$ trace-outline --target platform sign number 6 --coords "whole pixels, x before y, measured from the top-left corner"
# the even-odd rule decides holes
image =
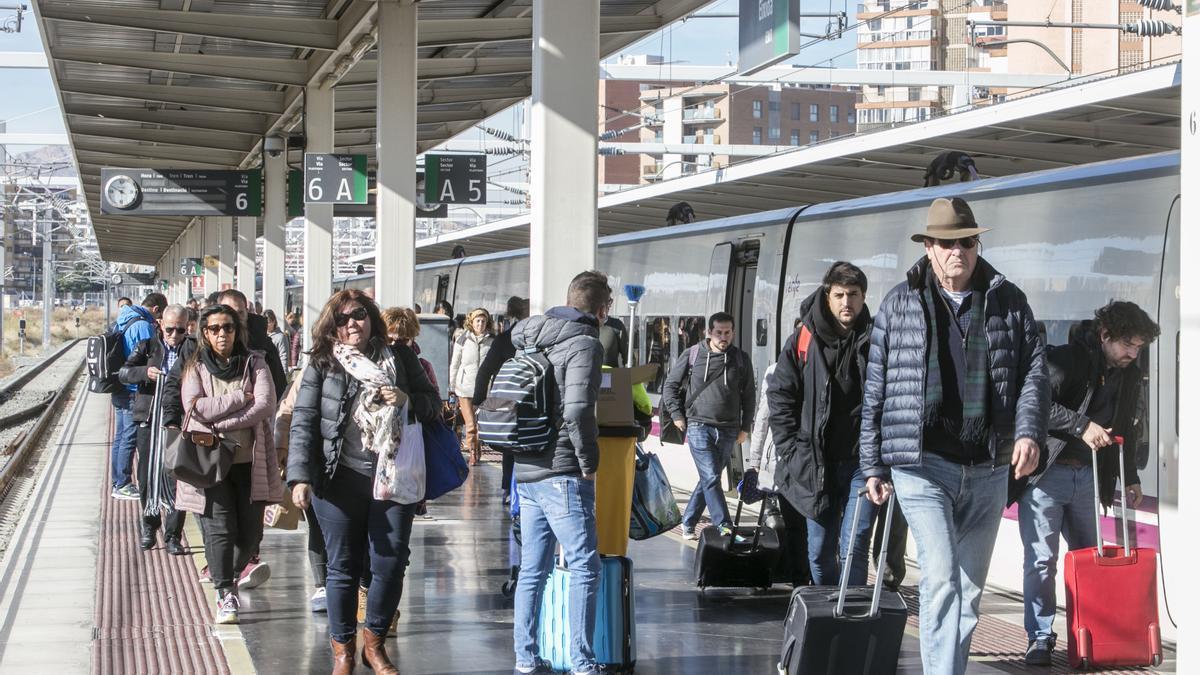
[[[367,155],[342,155],[307,153],[304,157],[304,169],[305,203],[348,204],[368,204]]]

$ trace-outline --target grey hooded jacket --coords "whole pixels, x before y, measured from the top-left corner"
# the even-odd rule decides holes
[[[920,465],[923,453],[923,421],[928,332],[928,314],[922,294],[929,263],[924,257],[908,271],[907,279],[888,293],[874,318],[864,392],[859,457],[864,477],[888,478],[892,466]],[[984,296],[989,362],[991,431],[990,451],[995,465],[1010,462],[1014,439],[1029,438],[1045,449],[1050,398],[1043,347],[1034,316],[1024,293],[980,257],[978,272],[988,284]]]
[[[599,463],[598,429],[594,409],[600,386],[603,349],[598,339],[598,322],[594,316],[569,307],[555,307],[541,315],[528,318],[515,325],[512,330],[512,344],[517,351],[532,345],[543,351],[552,365],[558,396],[550,411],[559,426],[557,440],[540,453],[520,453],[515,455],[515,469],[518,482],[533,482],[556,475],[595,474]]]

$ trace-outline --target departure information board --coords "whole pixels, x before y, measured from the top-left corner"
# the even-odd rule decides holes
[[[262,185],[261,172],[257,170],[246,171],[195,169],[144,169],[102,168],[101,173],[101,212],[110,215],[184,216],[260,216],[262,209]]]

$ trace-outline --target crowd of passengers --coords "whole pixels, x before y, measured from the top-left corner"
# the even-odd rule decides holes
[[[1024,550],[1025,661],[1048,666],[1058,638],[1053,631],[1061,537],[1072,550],[1096,545],[1093,462],[1100,472],[1099,502],[1109,507],[1122,462],[1131,506],[1143,500],[1135,462],[1142,386],[1138,354],[1160,334],[1152,318],[1131,301],[1111,300],[1064,345],[1046,347],[1024,293],[981,256],[983,228],[964,200],[936,199],[911,237],[924,251],[872,314],[865,305],[868,277],[854,264],[836,261],[801,307],[794,331],[759,383],[748,354],[734,346],[735,318],[722,312],[709,317],[705,338],[675,359],[663,387],[661,410],[686,438],[699,478],[683,516],[683,539],[695,539],[706,510],[713,526],[728,536],[733,528],[721,480],[736,445],[748,442],[746,477],[774,496],[782,521],[791,583],[837,586],[852,533],[857,533],[849,584],[866,584],[871,552],[880,550],[879,506],[894,494],[898,501],[888,557],[874,562],[886,585],[896,590],[905,576],[905,544],[911,532],[920,571],[920,645],[924,673],[964,673],[1002,512],[1015,502]],[[123,389],[113,394],[112,497],[143,500],[141,548],[154,549],[160,529],[166,553],[183,555],[184,511],[199,518],[208,565],[201,577],[216,588],[215,622],[237,623],[240,591],[265,583],[271,572],[260,551],[266,506],[288,501],[306,513],[315,612],[327,612],[333,674],[350,674],[359,659],[378,673],[396,673],[384,646],[398,615],[414,519],[426,506],[373,498],[372,482],[378,457],[397,441],[403,414],[432,425],[447,416],[433,370],[419,355],[417,307],[381,309],[367,293],[347,289],[333,294],[313,323],[309,349],[302,352],[299,316],[290,313],[283,324],[234,289],[185,305],[171,305],[153,292],[138,306],[125,301],[114,327],[124,335]],[[598,672],[592,645],[599,579],[594,499],[599,452],[595,405],[603,365],[618,365],[629,344],[624,325],[609,315],[613,298],[606,274],[587,270],[572,280],[564,304],[530,318],[526,299],[510,298],[502,331],[483,308],[458,318],[447,385],[460,413],[463,452],[477,464],[482,450],[474,413],[502,364],[520,350],[539,349],[553,366],[560,403],[553,412],[558,435],[541,453],[504,454],[502,500],[519,499],[524,537],[514,610],[515,673],[551,673],[538,654],[539,603],[559,546],[570,573],[570,661],[575,674]],[[158,427],[219,433],[235,447],[232,468],[216,486],[201,489],[168,480],[171,508],[146,507]],[[855,521],[854,501],[864,487],[870,502]],[[448,303],[434,310],[452,317]]]

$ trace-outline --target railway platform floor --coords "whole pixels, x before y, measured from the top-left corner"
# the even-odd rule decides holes
[[[197,581],[204,554],[190,516],[187,537],[191,556],[171,557],[159,548],[144,552],[137,548],[137,502],[110,499],[107,476],[111,415],[107,396],[80,394],[51,439],[42,474],[0,564],[0,672],[109,673],[328,673],[330,658],[324,616],[308,611],[313,584],[308,565],[304,525],[294,531],[268,530],[260,549],[273,574],[264,586],[242,592],[241,625],[213,628],[211,588]],[[389,651],[404,674],[512,673],[511,604],[499,590],[508,575],[508,519],[499,494],[499,464],[490,461],[477,468],[463,488],[430,505],[428,517],[417,519],[397,636],[389,641]],[[789,593],[781,586],[766,592],[712,589],[700,594],[692,584],[694,546],[674,533],[632,545],[637,625],[637,674],[774,673]],[[1052,669],[1027,669],[1020,660],[1024,650],[1019,599],[990,591],[985,597],[985,615],[975,639],[969,673],[1065,672],[1061,649]],[[911,611],[899,673],[920,673],[915,587],[917,572],[912,565],[903,591]],[[1173,672],[1173,652],[1159,671]]]

